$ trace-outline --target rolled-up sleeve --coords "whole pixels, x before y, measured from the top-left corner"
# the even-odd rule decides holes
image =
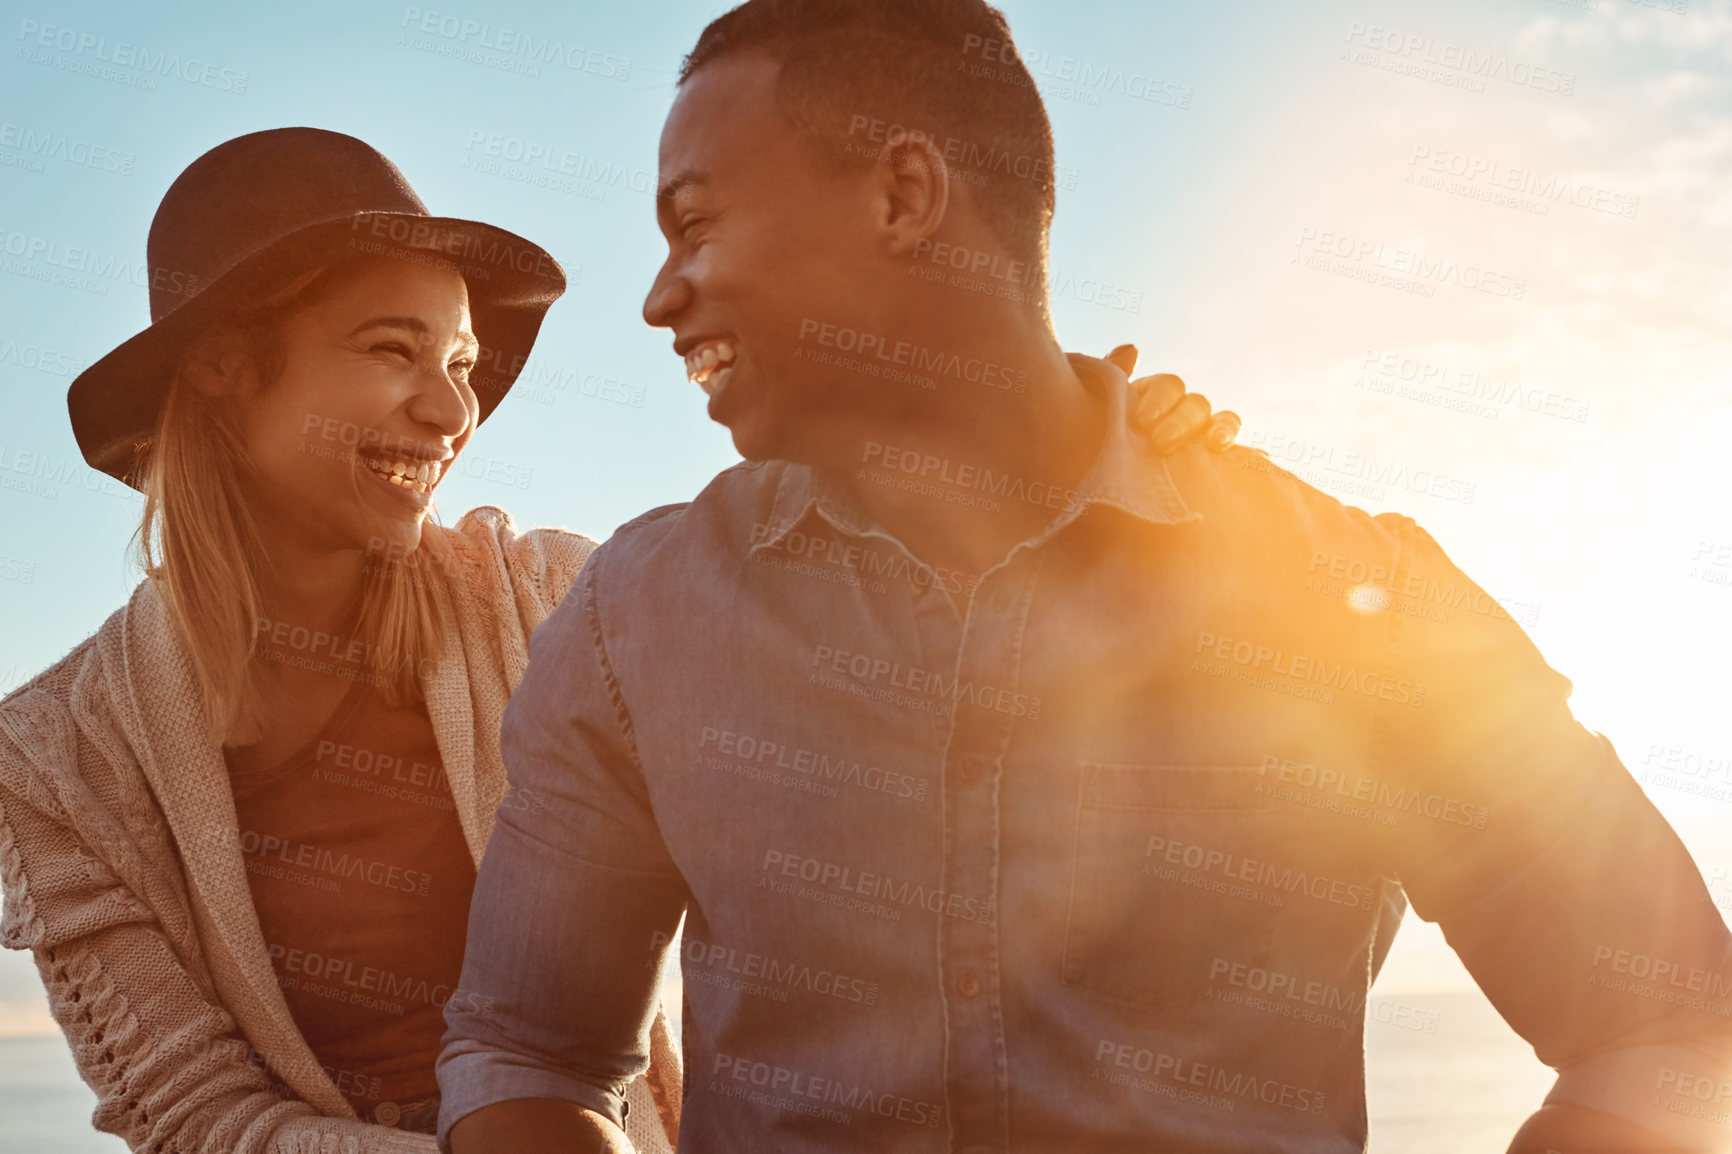
[[[1682,1139],[1701,1139],[1699,1123],[1679,1129],[1680,1111],[1661,1102],[1670,1081],[1703,1077],[1732,1089],[1732,940],[1690,855],[1603,738],[1582,726],[1568,709],[1569,681],[1548,667],[1518,625],[1455,567],[1426,533],[1406,521],[1397,594],[1454,606],[1443,620],[1397,615],[1390,628],[1391,653],[1403,676],[1426,687],[1421,707],[1390,706],[1383,717],[1392,770],[1473,820],[1427,822],[1402,844],[1401,880],[1418,914],[1437,923],[1490,1000],[1560,1078],[1550,1100],[1590,1105]]]
[[[438,1141],[445,1150],[450,1128],[465,1115],[496,1102],[533,1098],[568,1100],[622,1124],[625,1112],[624,1087],[649,1066],[649,1029],[655,1012],[662,961],[689,895],[661,839],[645,787],[626,704],[603,647],[592,565],[532,637],[530,665],[504,716],[501,745],[510,785],[479,869],[460,985],[445,1007],[447,1030],[437,1072],[442,1097]]]

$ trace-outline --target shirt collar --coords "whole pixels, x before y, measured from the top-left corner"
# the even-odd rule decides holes
[[[1163,458],[1150,449],[1143,435],[1130,426],[1129,415],[1137,397],[1123,374],[1096,359],[1070,354],[1071,365],[1085,387],[1106,403],[1105,434],[1095,460],[1051,521],[1025,545],[1037,546],[1064,528],[1092,505],[1110,506],[1151,524],[1180,524],[1202,519],[1183,501]],[[840,531],[860,536],[876,533],[889,536],[862,511],[830,473],[807,464],[787,463],[779,480],[770,515],[753,551],[774,548],[813,509]]]

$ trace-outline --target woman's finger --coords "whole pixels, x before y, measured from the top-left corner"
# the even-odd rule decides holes
[[[1185,394],[1165,417],[1152,427],[1149,436],[1152,448],[1158,453],[1165,454],[1182,441],[1196,433],[1209,423],[1211,408],[1206,398],[1197,394]]]
[[[1136,404],[1133,423],[1142,429],[1152,429],[1185,396],[1186,390],[1183,380],[1172,374],[1156,374],[1133,382],[1133,386],[1141,395]]]
[[[1222,452],[1233,445],[1242,426],[1241,418],[1233,411],[1222,411],[1214,414],[1205,438],[1207,446],[1211,451]]]
[[[1128,376],[1134,370],[1139,354],[1135,344],[1125,344],[1116,347],[1106,355],[1104,359],[1112,363]]]

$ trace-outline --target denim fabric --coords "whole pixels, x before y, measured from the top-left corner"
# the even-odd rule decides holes
[[[1574,720],[1565,679],[1547,667],[1518,626],[1408,519],[1344,507],[1249,450],[1146,455],[1127,425],[1124,381],[1090,377],[1111,411],[1099,459],[1074,493],[1054,494],[880,447],[862,467],[862,481],[915,485],[941,500],[1033,500],[1055,508],[1050,525],[976,580],[925,569],[815,470],[783,463],[742,465],[719,476],[693,503],[650,512],[604,545],[533,640],[531,666],[506,715],[503,752],[514,787],[479,872],[465,968],[440,1067],[444,1130],[472,1109],[514,1097],[561,1097],[618,1117],[620,1081],[645,1068],[645,1026],[682,912],[686,1077],[682,1151],[1360,1151],[1366,1139],[1362,1044],[1367,992],[1407,904],[1438,923],[1505,1018],[1556,1068],[1638,1044],[1723,1046],[1725,1012],[1639,994],[1612,979],[1619,951],[1672,960],[1684,972],[1727,973],[1728,936],[1689,857],[1604,741]]]

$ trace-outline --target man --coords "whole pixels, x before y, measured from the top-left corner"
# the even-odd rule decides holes
[[[460,999],[441,1060],[442,1138],[454,1152],[622,1150],[620,1084],[645,1067],[644,1031],[681,914],[687,1071],[681,1147],[700,1151],[1362,1150],[1365,1138],[1362,1031],[1365,997],[1408,900],[1443,930],[1493,1002],[1561,1077],[1514,1143],[1519,1150],[1712,1148],[1726,1132],[1711,1109],[1726,1085],[1729,938],[1688,855],[1604,742],[1570,717],[1567,682],[1411,520],[1346,508],[1245,450],[1145,459],[1130,437],[1124,375],[1060,353],[1040,291],[1053,193],[1050,127],[999,13],[974,0],[753,0],[709,25],[688,60],[661,141],[659,218],[670,252],[646,302],[746,458],[687,505],[659,509],[618,531],[540,632],[502,736],[514,787],[539,804],[502,813],[480,873]]]

